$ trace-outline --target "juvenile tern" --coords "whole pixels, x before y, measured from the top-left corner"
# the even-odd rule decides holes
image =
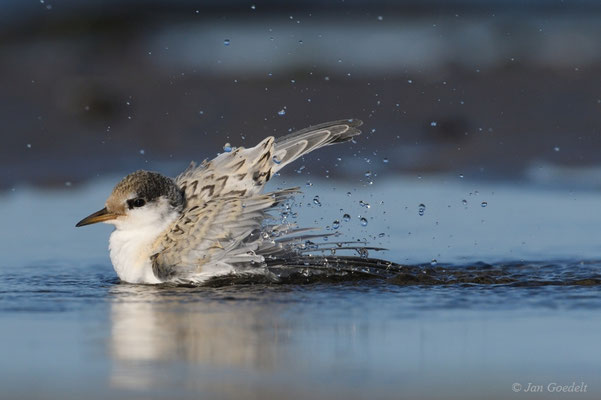
[[[108,198],[103,209],[88,216],[77,223],[77,227],[102,222],[116,226],[109,239],[110,257],[115,270],[121,280],[130,283],[158,284],[163,282],[196,283],[216,275],[229,273],[286,261],[299,257],[298,248],[310,235],[299,235],[305,229],[297,229],[289,224],[275,223],[269,219],[276,206],[298,192],[298,188],[261,193],[266,182],[281,169],[295,160],[320,147],[345,142],[360,134],[361,120],[352,119],[329,122],[307,128],[276,139],[270,135],[253,148],[239,147],[220,154],[210,162],[206,160],[198,166],[194,163],[173,180],[158,173],[141,170],[131,173],[117,184]]]

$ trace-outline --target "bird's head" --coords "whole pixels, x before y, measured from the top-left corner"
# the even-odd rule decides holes
[[[88,216],[77,223],[76,227],[102,222],[113,224],[118,229],[140,228],[157,224],[182,210],[185,202],[185,198],[183,193],[173,180],[158,173],[140,170],[128,175],[117,184],[108,198],[104,208]]]

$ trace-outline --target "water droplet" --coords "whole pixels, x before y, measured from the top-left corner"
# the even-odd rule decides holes
[[[463,174],[459,174],[459,178],[462,179],[464,178],[464,175]]]
[[[340,225],[340,221],[338,220],[334,220],[332,224],[332,228],[335,229],[339,229]]]
[[[385,236],[385,233],[381,233],[377,236],[381,238]]]
[[[559,146],[555,146],[554,149],[555,152],[559,152],[560,151],[560,147]]]
[[[286,110],[284,109],[282,109],[278,111],[278,115],[282,116],[286,114]]]
[[[143,155],[145,154],[145,150],[144,149],[140,149],[139,152],[142,156]]]
[[[365,227],[366,226],[368,225],[368,222],[366,218],[365,217],[361,217],[360,220],[360,224]]]
[[[389,162],[388,158],[384,158],[383,161],[383,163],[389,163]]]
[[[435,127],[437,126],[437,122],[436,121],[432,121],[430,124],[430,126]]]
[[[302,42],[304,41],[300,40],[297,42],[302,45],[304,43]]]
[[[199,115],[203,115],[204,113],[203,109],[202,111],[201,109],[199,112]]]
[[[365,174],[366,177],[371,177],[372,173],[371,171],[366,171]]]
[[[321,206],[321,203],[318,195],[316,195],[313,199],[313,203],[318,206]]]
[[[225,39],[224,41],[224,45],[227,46],[229,46],[231,42],[230,39]]]
[[[485,207],[489,204],[485,201],[484,201],[481,203],[481,207]]]
[[[28,143],[26,146],[26,147],[30,149],[31,147],[32,149],[32,145]]]
[[[349,197],[351,197],[352,193],[351,195],[351,192],[347,192],[346,195]]]
[[[369,209],[371,207],[370,204],[361,200],[359,202],[360,206],[365,207]]]
[[[380,21],[384,20],[383,19],[383,16],[379,16],[376,18]]]
[[[346,222],[350,221],[351,217],[349,214],[344,214],[343,216],[343,220]]]
[[[232,147],[231,147],[230,143],[226,143],[223,147],[224,152],[227,152],[228,153],[232,151]]]
[[[418,208],[418,212],[419,216],[423,216],[425,212],[426,206],[422,203],[423,204],[419,204]]]
[[[273,158],[273,162],[276,164],[281,164],[282,160],[276,155],[274,155]]]
[[[468,200],[464,199],[463,198],[462,203],[464,206],[467,206],[467,201]]]
[[[318,245],[313,242],[309,240],[306,240],[305,243],[305,247],[306,249],[310,249],[314,250],[318,248]]]
[[[254,10],[256,10],[256,6],[253,4],[252,6],[251,4],[251,9]]]
[[[437,261],[436,259],[432,259],[430,263],[430,265],[434,267],[435,266],[437,265]]]
[[[365,248],[358,248],[357,251],[360,257],[365,259],[369,257],[368,250]]]

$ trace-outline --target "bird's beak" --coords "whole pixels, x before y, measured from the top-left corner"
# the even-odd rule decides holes
[[[75,227],[79,227],[100,222],[116,219],[119,215],[108,212],[106,207],[88,216],[77,223]]]

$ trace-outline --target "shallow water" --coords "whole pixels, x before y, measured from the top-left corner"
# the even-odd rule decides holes
[[[0,216],[5,223],[0,242],[4,257],[0,272],[0,373],[0,380],[5,398],[308,398],[449,398],[563,397],[549,392],[513,395],[512,384],[587,383],[587,393],[572,394],[581,398],[598,398],[601,357],[601,265],[597,231],[601,218],[597,210],[601,195],[593,191],[525,185],[485,184],[452,177],[399,177],[362,185],[351,182],[313,181],[279,178],[276,186],[302,185],[305,193],[293,208],[300,225],[330,226],[335,218],[341,220],[340,236],[329,240],[365,240],[390,251],[369,254],[401,263],[400,267],[370,278],[355,273],[340,280],[307,273],[278,283],[266,283],[257,278],[215,280],[204,287],[141,286],[118,283],[106,251],[109,226],[75,230],[73,226],[78,219],[100,207],[115,178],[54,192],[23,188],[0,196]],[[419,215],[418,204],[425,204],[424,216]],[[359,224],[359,216],[367,218],[368,226]],[[342,214],[349,213],[352,220],[343,222]],[[318,193],[321,207],[311,201]]]

